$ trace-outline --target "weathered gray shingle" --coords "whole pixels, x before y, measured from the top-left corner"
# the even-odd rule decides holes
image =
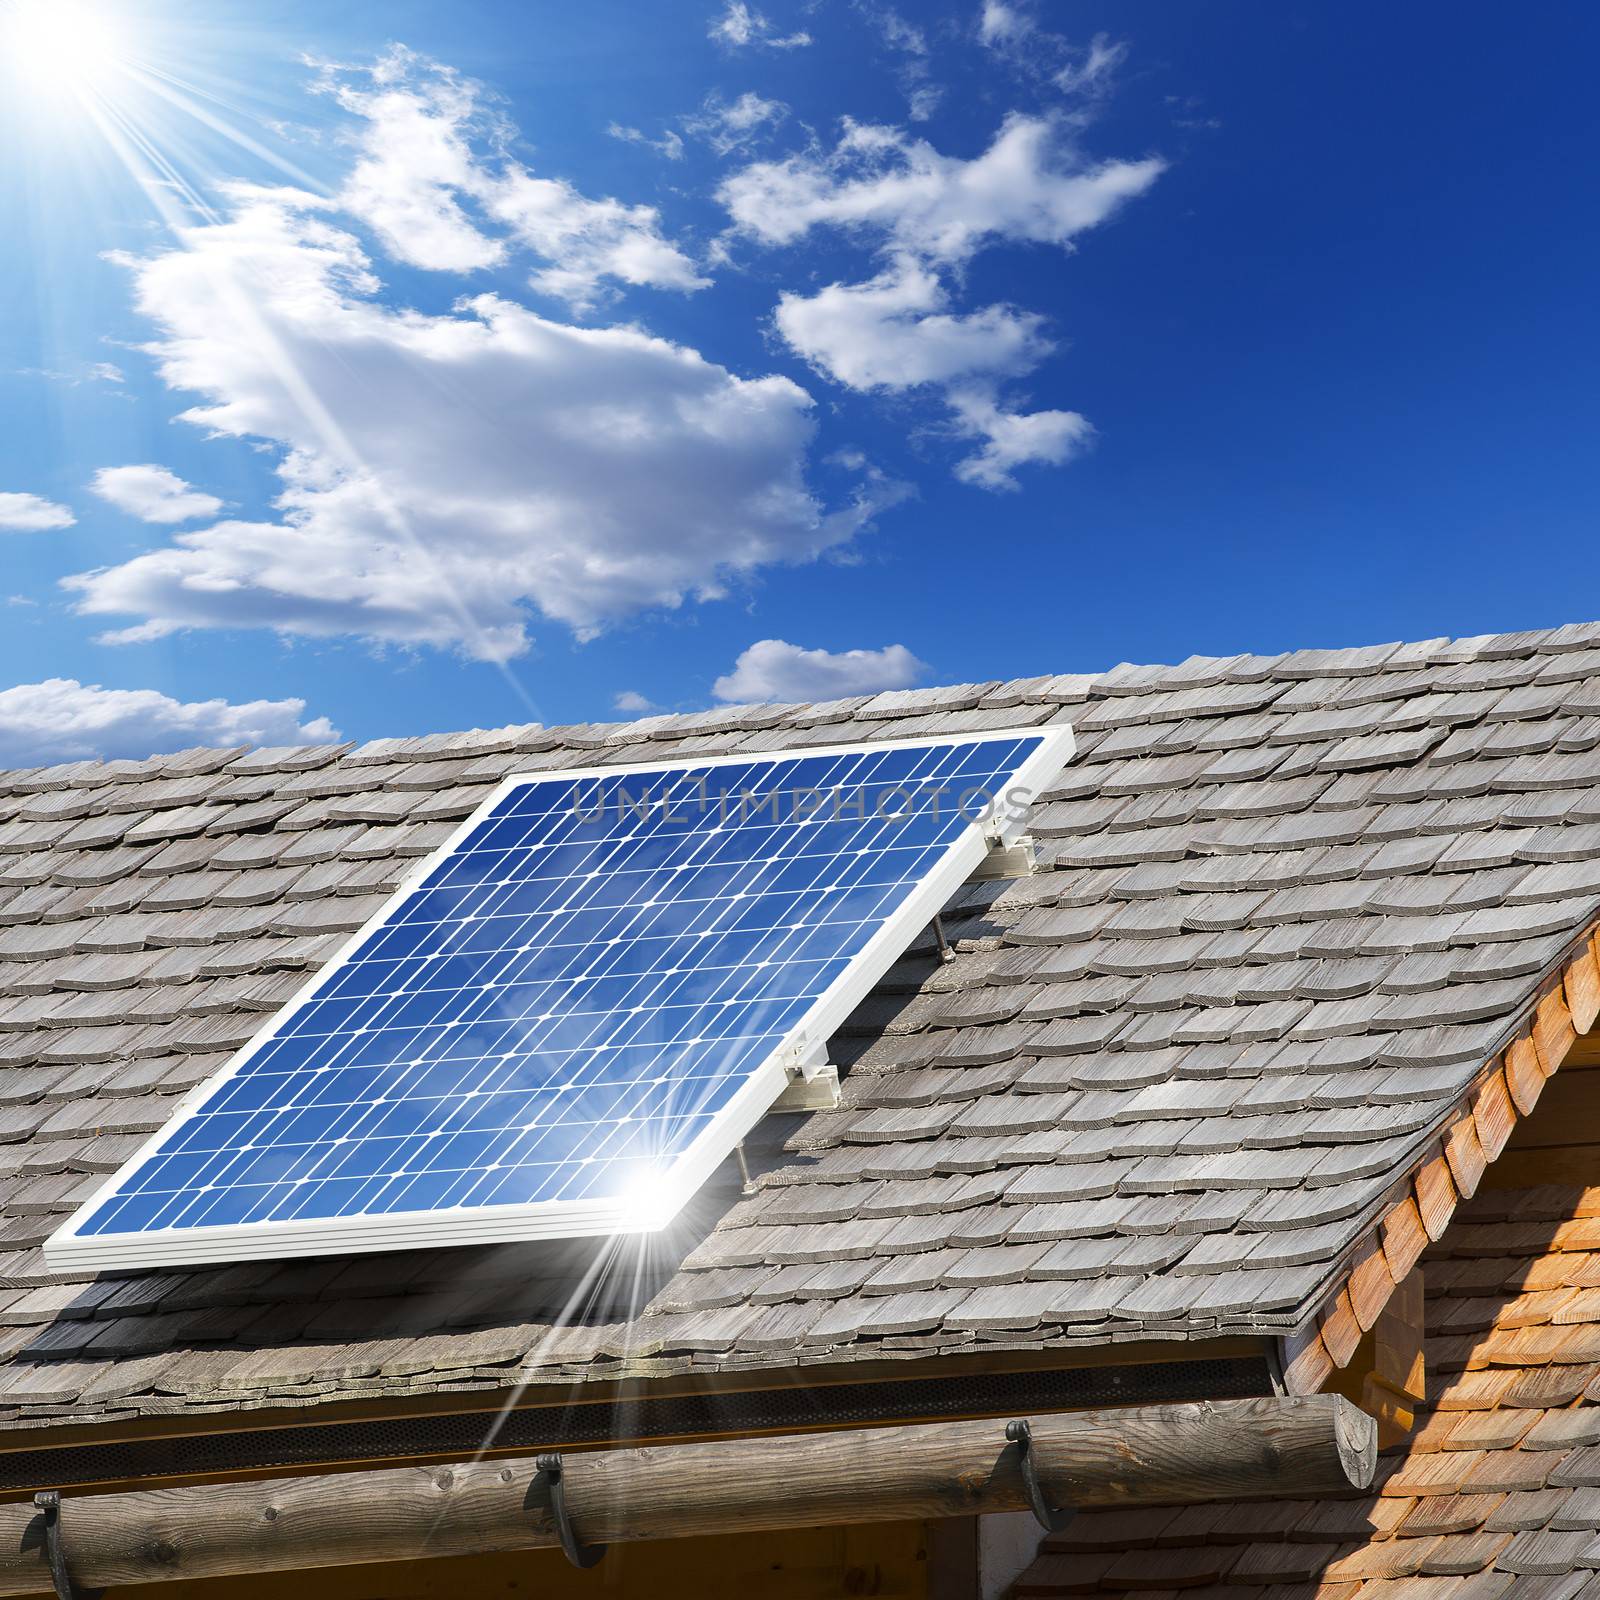
[[[523,728],[280,750],[210,752],[0,775],[0,1326],[17,1339],[0,1371],[0,1412],[33,1423],[216,1405],[294,1403],[511,1380],[495,1363],[538,1379],[721,1364],[936,1352],[986,1340],[1039,1345],[1285,1328],[1304,1315],[1364,1233],[1395,1177],[1419,1160],[1568,945],[1600,911],[1600,624],[1521,635],[1224,659],[859,698],[810,707],[756,706],[569,729]],[[79,1285],[46,1278],[41,1239],[344,940],[505,773],[1052,722],[1075,723],[1081,752],[1035,813],[1040,875],[960,893],[944,916],[954,962],[920,938],[834,1044],[846,1072],[840,1112],[771,1118],[746,1143],[756,1192],[719,1173],[641,1282],[582,1289],[593,1246],[499,1248],[230,1267]]]

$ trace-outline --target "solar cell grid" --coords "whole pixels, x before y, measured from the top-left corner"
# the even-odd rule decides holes
[[[140,1263],[392,1246],[400,1223],[419,1242],[586,1232],[661,1223],[782,1090],[785,1049],[823,1039],[983,853],[976,819],[988,798],[1057,770],[1071,747],[1054,731],[511,779],[311,987],[165,1129],[49,1247],[58,1259]]]

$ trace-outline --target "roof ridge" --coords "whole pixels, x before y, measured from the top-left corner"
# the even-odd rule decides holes
[[[963,690],[993,704],[1025,684],[1032,692],[1009,703],[1071,703],[1281,677],[1289,679],[1370,675],[1380,672],[1600,647],[1600,621],[1473,636],[1340,647],[1306,647],[1274,655],[1190,656],[1174,664],[1120,663],[1100,673],[1072,673],[894,690],[833,701],[759,703],[657,713],[641,718],[594,723],[553,724],[531,723],[374,738],[361,744],[282,746],[281,750],[333,751],[327,758],[374,766],[394,759],[425,760],[519,749],[554,749],[564,745],[600,747],[619,742],[722,731],[755,730],[787,722],[822,723],[859,717],[869,721],[954,707],[947,703]],[[263,750],[248,745],[228,748],[196,747],[141,759],[83,759],[34,767],[0,769],[0,792],[27,792],[69,785],[88,787],[216,770],[247,755],[259,759]]]

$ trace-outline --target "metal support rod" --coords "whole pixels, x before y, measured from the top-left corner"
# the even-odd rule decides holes
[[[571,1521],[565,1498],[563,1458],[559,1452],[537,1455],[536,1468],[546,1481],[553,1517],[561,1548],[571,1564],[580,1569],[592,1568],[606,1556],[607,1545],[586,1545],[579,1542]]]
[[[62,1540],[60,1493],[54,1489],[36,1493],[32,1500],[41,1515],[43,1540],[53,1588],[58,1600],[99,1600],[105,1590],[78,1587],[73,1581],[67,1563]]]
[[[742,1139],[735,1147],[735,1154],[741,1181],[742,1194],[749,1195],[755,1193],[755,1186],[752,1180],[745,1153]]]
[[[942,963],[948,963],[954,960],[954,950],[950,944],[944,929],[941,915],[936,914],[932,920],[931,927],[934,933],[937,944],[939,958]]]

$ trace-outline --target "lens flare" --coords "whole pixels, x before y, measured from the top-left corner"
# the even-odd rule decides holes
[[[0,0],[0,51],[19,90],[36,97],[91,96],[103,93],[128,67],[131,43],[120,20],[109,7],[90,0]]]
[[[681,1208],[684,1197],[662,1169],[652,1166],[635,1178],[628,1186],[622,1198],[626,1221],[623,1226],[629,1231],[654,1232],[667,1226]]]

